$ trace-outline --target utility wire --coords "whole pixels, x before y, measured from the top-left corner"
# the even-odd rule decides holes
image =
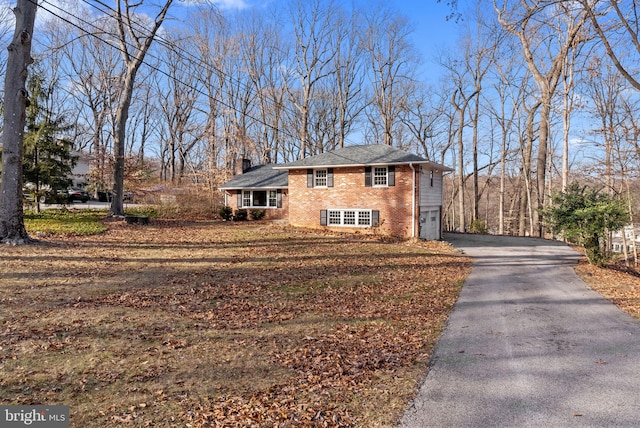
[[[175,43],[163,37],[159,34],[155,34],[154,41],[168,49],[173,50],[181,59],[196,63],[204,68],[211,69],[217,73],[222,75],[230,81],[236,83],[244,88],[247,92],[251,93],[265,101],[261,94],[244,82],[212,64],[204,61],[202,58],[195,55],[188,51],[179,51],[175,50]],[[82,2],[104,14],[112,17],[115,21],[117,11],[113,8],[100,0],[82,0]],[[136,21],[131,23],[138,28],[136,29],[146,37],[149,37],[148,29]],[[266,101],[272,103],[273,108],[278,107],[286,111],[286,106],[274,100],[268,99]],[[102,6],[102,8],[98,7],[96,3]],[[159,59],[151,54],[154,59]]]
[[[74,27],[80,30],[84,33],[97,39],[112,48],[120,50],[121,48],[112,44],[74,22],[62,16],[58,13],[42,5],[43,2],[65,13],[79,22],[85,24],[102,33],[110,34],[94,24],[61,9],[47,0],[40,0],[39,7],[48,12],[53,16]],[[234,106],[214,96],[214,100],[225,107],[242,114],[260,124],[270,128],[275,131],[284,134],[289,137],[295,139],[299,137],[294,135],[283,129],[280,129],[250,114],[244,113],[239,110]],[[142,60],[143,64],[155,71],[188,87],[205,97],[211,96],[191,84],[169,75],[169,73],[157,66],[150,63],[146,60]],[[148,52],[147,57],[157,60],[160,64],[166,61]],[[164,40],[164,46],[171,47],[170,43]],[[214,71],[218,71],[228,77],[228,75],[220,70],[214,68]],[[109,35],[116,37],[113,33]],[[182,55],[179,51],[177,55]],[[245,89],[251,90],[245,86]],[[85,4],[88,1],[84,0]],[[182,59],[187,59],[183,56]],[[36,2],[34,0],[29,1]]]

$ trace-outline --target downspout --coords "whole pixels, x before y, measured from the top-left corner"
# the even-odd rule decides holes
[[[415,217],[416,209],[416,171],[412,163],[408,163],[412,171],[412,233],[411,237],[414,238],[416,237],[415,233],[416,225],[416,215]]]

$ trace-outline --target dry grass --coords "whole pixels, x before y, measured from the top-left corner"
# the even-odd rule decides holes
[[[155,220],[149,227],[110,223],[107,233],[88,237],[56,238],[30,246],[4,247],[0,259],[0,404],[65,404],[70,406],[72,427],[134,426],[393,426],[414,394],[424,374],[433,347],[471,265],[445,244],[413,244],[293,231],[257,223],[179,222]]]

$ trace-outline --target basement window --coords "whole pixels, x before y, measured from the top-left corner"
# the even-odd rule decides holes
[[[333,209],[329,210],[321,210],[321,225],[352,227],[366,227],[377,226],[379,221],[379,211],[366,209]]]

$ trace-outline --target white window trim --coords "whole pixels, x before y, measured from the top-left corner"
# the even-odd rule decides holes
[[[371,172],[371,181],[372,187],[390,187],[388,186],[389,180],[389,170],[388,166],[373,166]],[[376,169],[384,169],[385,171],[385,183],[383,184],[376,184]]]
[[[361,209],[357,208],[341,209],[331,208],[327,210],[327,226],[334,227],[366,228],[371,227],[373,219],[373,209]],[[354,212],[355,214],[354,220],[355,224],[344,224],[345,212]],[[340,213],[340,223],[331,223],[331,213],[336,213],[336,212]],[[360,217],[360,213],[368,213],[368,224],[359,224]]]
[[[329,174],[327,168],[322,168],[320,169],[314,169],[313,172],[313,182],[314,188],[328,188],[328,178]],[[323,172],[325,173],[324,177],[318,177],[317,173],[319,172]],[[324,180],[325,185],[318,184],[318,179],[320,179]]]
[[[242,190],[242,201],[243,205],[238,209],[277,209],[277,195],[277,190],[273,189],[255,189],[251,190]],[[256,206],[253,204],[254,198],[253,192],[266,192],[266,200],[267,206]],[[270,200],[269,193],[272,192],[276,192],[275,206],[269,205]],[[245,205],[245,192],[250,192],[250,197],[251,205]]]

